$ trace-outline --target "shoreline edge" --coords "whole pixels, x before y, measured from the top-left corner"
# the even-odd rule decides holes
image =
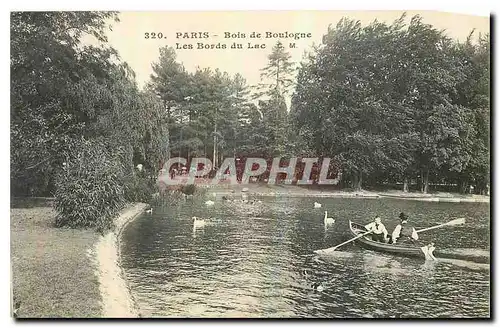
[[[126,226],[143,212],[148,205],[144,203],[133,203],[128,206],[114,219],[115,227],[112,231],[107,232],[104,236],[100,236],[98,242],[94,245],[95,257],[97,268],[96,273],[99,283],[99,289],[102,299],[102,318],[136,318],[140,317],[140,313],[128,286],[121,264],[120,243],[120,237]]]

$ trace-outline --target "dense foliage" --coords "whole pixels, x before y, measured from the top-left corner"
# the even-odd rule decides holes
[[[342,170],[343,184],[357,188],[403,183],[405,192],[416,183],[420,191],[429,192],[429,184],[456,185],[456,191],[465,192],[468,185],[476,186],[476,192],[485,192],[489,177],[489,35],[473,39],[474,33],[464,42],[453,41],[446,34],[423,22],[419,15],[408,19],[405,15],[391,24],[376,21],[366,26],[357,21],[343,19],[334,27],[330,27],[321,45],[314,47],[301,63],[295,80],[294,65],[282,44],[278,42],[268,57],[268,65],[261,70],[262,82],[255,87],[252,97],[242,77],[201,68],[191,74],[177,61],[173,49],[163,48],[149,86],[163,100],[169,114],[170,150],[172,155],[185,157],[203,156],[215,159],[215,167],[225,156],[259,156],[267,158],[297,156],[330,157],[334,166]],[[288,108],[286,101],[292,92],[292,107]]]
[[[283,45],[278,42],[271,51],[259,85],[250,87],[241,75],[230,75],[217,69],[201,68],[189,73],[177,59],[174,49],[166,47],[161,49],[150,80],[142,92],[136,85],[134,73],[107,43],[105,33],[111,20],[119,20],[115,12],[12,12],[11,17],[11,188],[13,196],[56,196],[59,225],[96,227],[102,230],[109,226],[111,217],[128,201],[147,201],[154,192],[155,177],[162,164],[171,156],[211,158],[216,169],[225,157],[331,157],[333,166],[342,171],[342,183],[358,189],[404,182],[405,191],[416,182],[421,191],[428,192],[430,183],[454,185],[456,191],[466,192],[469,185],[475,186],[475,192],[485,192],[489,184],[490,96],[490,35],[472,35],[463,42],[453,40],[417,16],[410,19],[404,16],[390,24],[375,21],[365,27],[358,21],[343,19],[334,27],[329,27],[321,45],[313,47],[296,69]],[[96,46],[81,41],[88,37],[94,37]],[[136,169],[142,163],[143,171]]]
[[[46,196],[55,195],[59,214],[57,223],[61,225],[106,227],[111,215],[122,206],[126,195],[129,201],[144,199],[125,187],[137,173],[136,164],[142,164],[149,175],[156,173],[160,163],[166,156],[165,141],[167,130],[161,104],[154,95],[137,90],[134,74],[125,63],[121,62],[115,50],[106,45],[105,30],[110,19],[116,19],[116,13],[104,12],[13,12],[11,16],[11,188],[13,195],[32,196]],[[99,45],[93,46],[82,44],[82,37],[94,36]]]
[[[125,203],[125,196],[123,184],[123,177],[122,158],[118,156],[113,157],[107,149],[105,143],[84,141],[79,145],[77,153],[66,162],[63,169],[56,178],[55,207],[57,211],[56,225],[60,226],[81,227],[92,227],[102,232],[112,227],[114,218]]]
[[[418,180],[423,192],[428,192],[429,182],[455,184],[463,186],[474,185],[480,191],[484,191],[489,180],[489,36],[481,36],[476,44],[470,36],[464,44],[451,40],[443,32],[423,23],[420,17],[413,17],[407,25],[404,16],[392,24],[374,22],[364,28],[359,22],[343,19],[324,36],[323,43],[302,63],[293,100],[292,113],[296,127],[308,146],[337,160],[347,178],[359,189],[365,176],[371,184],[405,181],[405,190],[409,180]]]

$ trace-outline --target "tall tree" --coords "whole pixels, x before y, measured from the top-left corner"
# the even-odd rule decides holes
[[[332,157],[342,164],[343,171],[349,176],[355,188],[360,190],[364,176],[382,167],[388,161],[383,149],[386,140],[384,134],[387,129],[387,118],[390,113],[389,109],[383,98],[383,86],[377,84],[377,77],[383,76],[383,68],[386,63],[385,57],[380,55],[382,45],[386,42],[387,26],[376,22],[363,29],[360,22],[343,19],[337,24],[336,28],[330,28],[323,39],[323,46],[316,49],[316,54],[308,57],[308,62],[304,63],[299,74],[298,86],[293,98],[295,118],[303,123],[301,134],[310,134],[309,141],[321,156]]]
[[[343,19],[324,36],[322,46],[316,48],[303,64],[299,73],[297,87],[293,96],[293,118],[298,122],[299,132],[318,153],[333,154],[351,179],[355,188],[360,190],[363,177],[368,175],[384,181],[390,180],[405,181],[404,189],[408,191],[408,180],[420,173],[423,192],[427,192],[431,175],[435,177],[444,170],[448,176],[454,172],[461,172],[467,165],[469,157],[464,141],[470,128],[467,107],[453,100],[464,77],[462,66],[455,56],[455,44],[440,31],[422,22],[421,18],[415,15],[407,25],[403,16],[390,25],[376,21],[364,27],[359,22]]]
[[[271,53],[268,57],[268,65],[261,70],[261,82],[258,87],[258,92],[253,96],[260,99],[258,103],[260,111],[263,113],[265,129],[270,148],[266,151],[271,156],[281,156],[287,154],[287,143],[289,130],[288,125],[288,109],[286,104],[286,100],[293,86],[294,65],[290,60],[291,56],[284,48],[282,43],[279,40],[272,49]]]
[[[192,73],[187,72],[181,64],[177,62],[175,52],[168,47],[161,50],[159,62],[153,65],[154,72],[148,87],[155,92],[159,98],[168,104],[167,109],[169,120],[170,149],[173,154],[190,158],[197,156],[211,157],[216,167],[224,156],[236,154],[236,137],[240,122],[248,105],[247,100],[248,92],[245,80],[239,75],[232,77],[227,73],[217,69],[213,70],[209,68],[198,68]]]
[[[449,165],[449,170],[460,171],[466,158],[461,141],[467,130],[467,125],[460,107],[455,106],[452,102],[452,97],[456,92],[457,86],[464,76],[453,54],[454,44],[444,33],[427,24],[423,23],[421,17],[416,16],[411,19],[406,32],[403,55],[406,60],[407,72],[412,82],[409,89],[410,102],[414,109],[416,129],[418,136],[417,154],[416,159],[422,181],[422,192],[427,193],[429,189],[430,176],[437,173],[444,165]]]
[[[81,38],[86,35],[91,35],[101,42],[106,42],[105,32],[109,19],[117,19],[116,13],[110,12],[12,12],[11,20],[11,174],[14,193],[35,194],[50,194],[53,190],[54,175],[64,162],[69,150],[75,147],[73,143],[76,137],[85,134],[85,125],[97,114],[92,107],[92,100],[96,94],[88,91],[105,92],[98,84],[109,77],[114,66],[109,59],[116,56],[116,52],[108,47],[81,46]]]
[[[458,172],[457,177],[461,192],[466,192],[469,185],[473,185],[478,193],[486,193],[490,178],[490,165],[489,161],[490,147],[489,143],[490,139],[490,38],[489,34],[478,36],[477,40],[473,40],[473,30],[465,42],[458,44],[456,50],[456,60],[461,63],[461,71],[465,73],[465,77],[460,83],[454,96],[454,102],[463,106],[468,124],[463,144],[467,155],[467,159],[462,170]]]
[[[174,116],[182,115],[180,107],[184,106],[189,99],[191,79],[189,75],[182,64],[176,61],[177,56],[174,49],[170,47],[164,47],[160,49],[160,56],[158,62],[152,63],[153,74],[151,74],[151,79],[146,88],[154,93],[161,101],[166,115],[165,138],[165,145],[167,156],[170,156],[170,130],[175,128],[175,120]]]

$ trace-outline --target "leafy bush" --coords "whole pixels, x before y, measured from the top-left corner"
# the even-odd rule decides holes
[[[109,155],[109,151],[101,143],[85,141],[79,148],[73,158],[69,159],[56,180],[55,207],[57,211],[56,226],[83,227],[96,228],[100,233],[113,227],[113,219],[123,207],[125,202],[123,183],[123,166],[117,158]]]
[[[196,190],[196,186],[194,184],[191,184],[187,185],[183,185],[180,191],[186,195],[192,195],[194,194]]]
[[[152,194],[155,193],[155,188],[153,183],[143,174],[136,174],[131,176],[130,176],[125,179],[125,199],[130,202],[139,202],[150,203],[152,199]]]

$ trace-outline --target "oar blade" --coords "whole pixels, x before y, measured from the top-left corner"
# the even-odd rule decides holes
[[[371,230],[358,235],[357,236],[346,241],[333,247],[326,249],[320,250],[318,251],[328,252],[333,251],[338,248],[344,245],[362,237],[367,235],[368,234],[372,232]],[[316,250],[315,252],[317,252]]]
[[[337,246],[333,247],[332,247],[325,249],[316,250],[313,252],[319,255],[332,252],[336,250],[337,248]]]
[[[450,225],[449,226],[465,224],[465,218],[460,218],[453,220],[447,223],[446,225]]]
[[[446,223],[441,224],[427,228],[421,229],[416,231],[419,233],[443,227],[453,226],[460,225],[465,223],[465,218],[459,218],[455,219]]]

